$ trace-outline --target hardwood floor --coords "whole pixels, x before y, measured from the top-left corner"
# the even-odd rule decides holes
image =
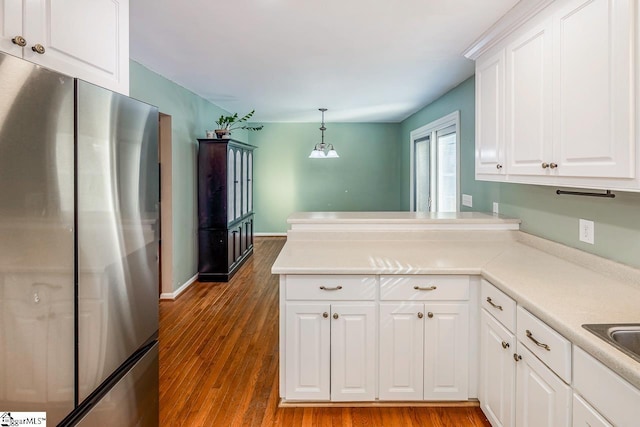
[[[478,407],[344,408],[278,408],[278,278],[270,273],[271,266],[284,243],[284,238],[257,238],[253,255],[229,283],[195,283],[175,301],[160,301],[160,425],[169,426],[404,426],[490,426]]]

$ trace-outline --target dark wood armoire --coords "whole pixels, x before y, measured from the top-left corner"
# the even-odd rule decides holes
[[[255,147],[232,139],[199,139],[198,158],[198,213],[199,281],[228,281],[242,264],[253,252],[253,151]]]

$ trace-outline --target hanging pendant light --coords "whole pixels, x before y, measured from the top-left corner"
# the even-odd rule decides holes
[[[320,128],[322,137],[321,142],[322,143],[316,144],[314,148],[308,158],[339,158],[339,156],[332,144],[325,144],[324,139],[324,132],[326,129],[324,121],[324,112],[328,110],[325,108],[318,108],[322,113],[322,123]]]

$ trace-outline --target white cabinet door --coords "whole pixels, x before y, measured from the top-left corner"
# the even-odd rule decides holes
[[[481,313],[480,344],[480,376],[479,399],[481,403],[481,408],[491,423],[493,427],[508,427],[515,426],[515,401],[516,385],[515,381],[516,365],[512,356],[515,350],[515,336],[482,308]]]
[[[429,303],[425,305],[424,329],[425,333],[424,346],[424,392],[423,399],[428,400],[468,400],[468,377],[469,371],[468,358],[469,336],[469,322],[468,303]]]
[[[48,0],[0,0],[0,51],[6,52],[71,76],[76,77],[124,94],[129,95],[129,0],[94,0],[90,1],[78,0],[53,1]],[[11,41],[17,36],[22,36],[26,41],[26,45],[21,47]],[[40,54],[35,47],[42,47]]]
[[[479,59],[476,66],[476,174],[500,175],[504,173],[504,87],[505,77],[504,72],[505,62],[504,48],[496,54],[488,57]]]
[[[554,123],[554,162],[558,164],[557,174],[561,176],[631,178],[635,176],[635,163],[634,108],[635,101],[634,68],[634,37],[635,2],[631,0],[571,0],[554,15],[554,75],[555,87],[554,109],[557,119]]]
[[[330,322],[329,318],[330,304],[287,303],[286,308],[286,323],[285,328],[286,350],[286,398],[294,400],[329,400],[330,396]]]
[[[379,400],[423,400],[423,352],[424,324],[423,319],[419,317],[420,314],[424,315],[424,305],[416,303],[380,303],[380,332],[379,393]]]
[[[375,401],[376,355],[376,324],[375,320],[376,307],[375,303],[343,304],[336,303],[331,305],[331,401]]]
[[[8,53],[17,56],[22,57],[22,47],[12,41],[13,38],[17,36],[23,36],[22,7],[22,0],[0,0],[0,51]]]
[[[28,44],[23,50],[24,59],[28,60],[70,75],[128,95],[129,91],[129,0],[93,0],[89,2],[82,0],[68,0],[62,1],[41,0],[25,2],[24,13],[24,36]],[[31,48],[39,44],[44,48],[44,54],[37,53]]]
[[[543,163],[549,164],[552,160],[552,59],[552,20],[547,19],[518,38],[506,47],[506,134],[505,138],[507,147],[508,169],[509,174],[525,174],[534,175],[549,174],[550,167],[542,168]]]
[[[516,393],[516,425],[520,427],[537,427],[541,426],[552,427],[564,427],[570,425],[571,417],[571,407],[572,389],[566,384],[539,360],[523,345],[517,343],[517,352],[520,358],[517,364]]]
[[[600,414],[577,394],[573,394],[573,416],[572,427],[612,427],[612,425]]]

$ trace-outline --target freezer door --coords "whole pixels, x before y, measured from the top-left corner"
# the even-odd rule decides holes
[[[73,157],[73,80],[12,56],[0,54],[0,410],[27,411],[46,411],[49,424],[54,426],[74,407],[74,334]]]
[[[78,313],[78,383],[80,403],[158,330],[158,265],[157,260],[159,225],[158,219],[159,183],[157,144],[158,140],[158,113],[156,108],[135,100],[82,81],[77,81],[77,187]]]
[[[159,426],[159,404],[158,391],[159,387],[158,376],[159,369],[158,360],[158,344],[155,344],[133,367],[129,372],[116,383],[76,425],[82,427],[120,427],[124,426],[155,427]]]

